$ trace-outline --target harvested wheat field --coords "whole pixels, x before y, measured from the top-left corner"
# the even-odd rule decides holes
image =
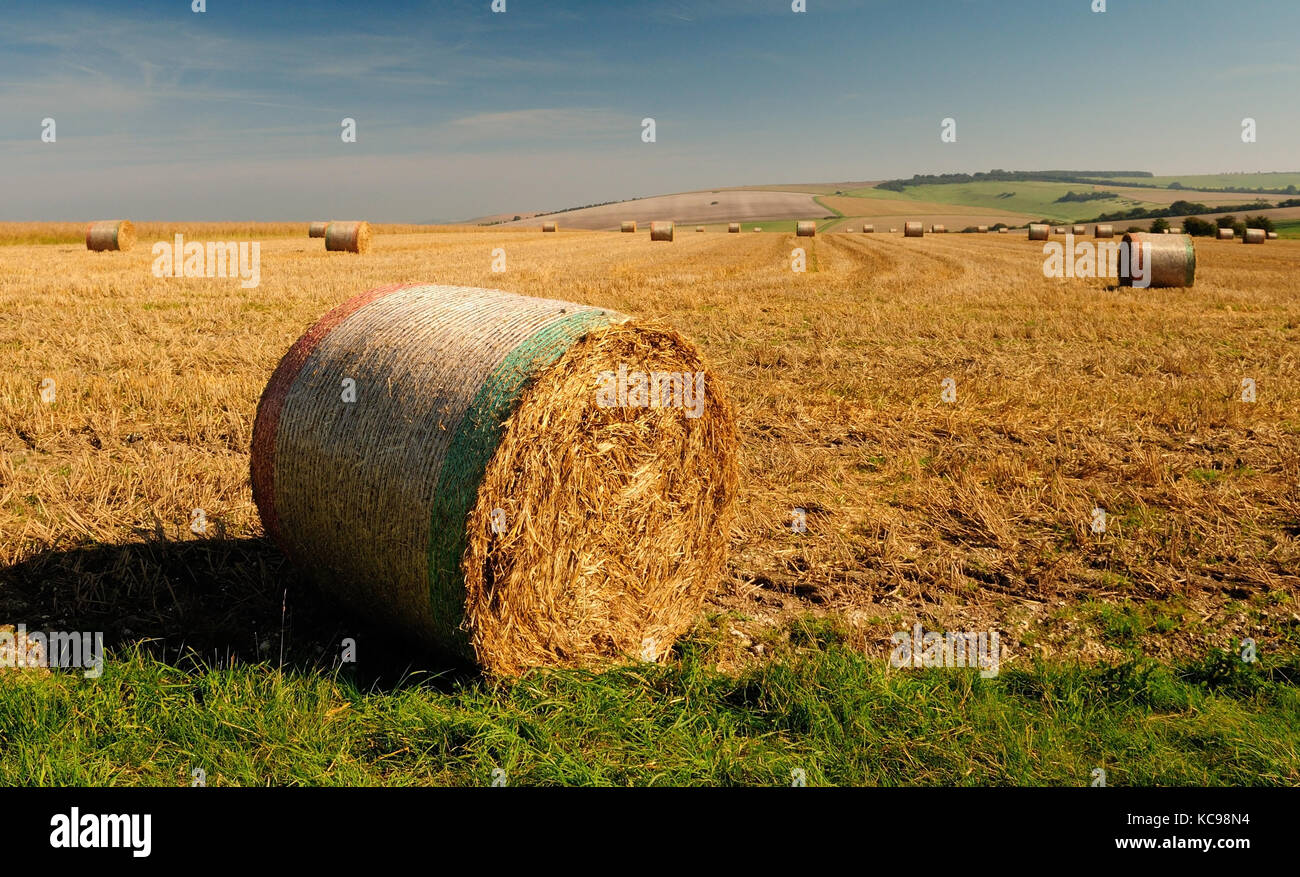
[[[293,619],[280,646],[289,657],[355,625],[312,593],[263,533],[249,484],[249,451],[257,402],[280,358],[309,325],[362,290],[415,279],[562,299],[660,322],[690,340],[728,389],[740,438],[739,485],[728,562],[706,613],[723,614],[744,643],[808,612],[841,616],[868,653],[887,655],[890,633],[920,621],[927,629],[1001,630],[1007,666],[1045,655],[1109,658],[1132,636],[1154,655],[1183,656],[1248,635],[1266,649],[1300,635],[1300,243],[1286,240],[1255,248],[1201,240],[1193,289],[1121,290],[1110,281],[1044,279],[1041,246],[1012,236],[819,236],[810,247],[807,273],[789,271],[794,234],[686,236],[671,249],[618,233],[502,231],[375,235],[368,257],[341,259],[301,236],[302,223],[262,240],[260,288],[241,289],[238,280],[155,278],[148,233],[134,250],[107,258],[76,244],[0,245],[0,616],[56,627],[66,616],[100,624],[110,645],[151,637],[175,645],[262,653],[287,604]],[[724,667],[762,662],[762,652],[736,646]],[[493,273],[490,252],[507,251],[509,270]],[[45,379],[55,382],[52,401],[41,400]],[[796,510],[804,510],[806,531],[792,528]],[[1249,379],[1256,401],[1241,401]],[[943,401],[949,377],[956,401]]]

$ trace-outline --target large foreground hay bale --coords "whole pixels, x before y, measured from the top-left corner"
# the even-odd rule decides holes
[[[544,221],[542,224],[542,231],[544,232],[551,233],[556,232],[558,227],[556,221]]]
[[[1044,241],[1049,239],[1049,225],[1041,223],[1031,223],[1028,227],[1028,239],[1032,241]]]
[[[740,233],[741,229],[741,226],[739,222],[731,222],[728,226],[728,233]]]
[[[327,314],[294,344],[274,372],[258,405],[251,451],[252,492],[266,531],[321,587],[359,614],[416,640],[467,658],[493,673],[516,674],[531,666],[594,666],[611,659],[662,656],[692,623],[725,564],[737,474],[737,437],[727,395],[691,345],[671,329],[634,323],[617,313],[577,304],[464,287],[398,283],[361,294]],[[653,382],[645,395],[645,375],[686,375],[690,383]],[[355,401],[341,401],[340,385],[355,380]]]
[[[1097,224],[1094,228],[1094,234],[1095,238],[1113,238],[1114,234],[1113,225],[1107,224]]]
[[[1222,240],[1233,240],[1235,233],[1233,228],[1219,228],[1217,234],[1217,239]]]
[[[811,237],[815,236],[816,230],[816,224],[812,221],[798,221],[796,227],[796,235],[802,237]]]
[[[362,221],[357,222],[350,221],[346,222],[330,222],[327,226],[324,234],[326,251],[343,251],[363,254],[369,252],[371,245],[371,230],[368,222]]]
[[[651,231],[650,238],[653,241],[674,241],[675,226],[673,221],[653,221],[650,227]]]
[[[89,251],[126,251],[131,249],[135,241],[135,232],[133,224],[127,220],[108,220],[106,221],[95,221],[88,224],[86,232],[86,246]]]
[[[634,221],[621,221],[620,231],[623,233],[634,233],[637,229],[637,223]]]
[[[1263,244],[1266,239],[1266,230],[1261,228],[1247,228],[1241,241],[1246,244]]]
[[[323,238],[327,227],[330,223],[327,221],[314,221],[309,224],[309,238]]]
[[[924,233],[922,223],[909,221],[905,222],[904,231],[905,237],[922,237]]]
[[[1188,235],[1160,235],[1149,233],[1126,233],[1122,240],[1122,247],[1128,251],[1127,261],[1122,251],[1119,260],[1120,286],[1133,286],[1136,276],[1149,271],[1149,288],[1172,287],[1191,287],[1194,283],[1196,259],[1193,239]],[[1149,258],[1145,245],[1150,247]]]
[[[874,224],[867,224],[862,226],[862,233],[874,233]]]

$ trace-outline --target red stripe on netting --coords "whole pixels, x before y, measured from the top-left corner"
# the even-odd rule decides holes
[[[274,499],[274,468],[276,441],[281,413],[287,397],[309,357],[325,337],[361,308],[385,296],[406,288],[424,285],[416,283],[403,283],[377,287],[354,297],[329,312],[309,328],[292,346],[279,363],[268,383],[258,404],[252,436],[250,467],[253,497],[266,531],[287,555],[292,551],[283,541]]]

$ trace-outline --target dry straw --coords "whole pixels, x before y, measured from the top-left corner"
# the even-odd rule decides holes
[[[1261,228],[1247,228],[1241,241],[1246,244],[1263,244],[1267,238],[1266,230]]]
[[[1222,240],[1230,240],[1234,238],[1234,229],[1230,228],[1220,228],[1217,233],[1217,239]]]
[[[371,245],[371,230],[368,222],[362,221],[356,222],[329,222],[324,233],[326,251],[343,251],[363,254],[369,252]]]
[[[811,237],[815,236],[816,228],[815,222],[811,221],[798,221],[796,227],[796,235],[802,237]]]
[[[1119,261],[1119,277],[1121,286],[1133,286],[1135,276],[1148,278],[1150,288],[1171,287],[1191,287],[1194,283],[1196,259],[1193,239],[1188,235],[1178,235],[1168,236],[1149,233],[1126,233],[1121,241],[1128,254],[1127,260],[1121,251]]]
[[[728,233],[740,233],[741,229],[740,223],[736,222],[731,222],[728,226]]]
[[[733,413],[724,391],[691,344],[670,328],[637,324],[614,312],[572,303],[462,287],[398,283],[359,295],[323,317],[296,342],[273,373],[257,409],[251,453],[252,493],[267,532],[312,579],[352,610],[427,645],[468,658],[492,673],[514,675],[534,666],[597,667],[611,660],[662,657],[692,624],[725,565],[737,478],[737,441]],[[342,402],[339,388],[347,378],[355,381],[356,401]],[[649,396],[639,394],[637,375],[651,375]],[[684,376],[693,383],[658,381],[655,375]]]
[[[86,246],[89,251],[126,251],[131,249],[135,241],[134,225],[126,219],[89,222],[86,232]]]
[[[674,241],[675,224],[671,221],[656,221],[651,223],[650,230],[650,239],[653,241]]]
[[[862,227],[862,233],[874,233],[874,224],[867,224]]]
[[[316,221],[310,223],[308,233],[309,238],[323,238],[327,227],[330,223],[327,221]]]
[[[905,223],[904,230],[905,237],[922,237],[924,233],[922,223],[909,221]]]
[[[1094,228],[1094,234],[1095,238],[1113,238],[1114,234],[1113,226],[1109,224],[1097,224]]]
[[[544,221],[542,224],[542,232],[557,232],[557,223],[554,221]]]
[[[1040,223],[1031,223],[1028,227],[1028,239],[1032,241],[1047,240],[1049,236],[1049,225]]]
[[[620,231],[623,233],[634,233],[637,229],[637,223],[634,221],[621,221]]]

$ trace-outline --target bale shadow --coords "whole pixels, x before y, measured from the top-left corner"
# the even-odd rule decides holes
[[[136,645],[169,664],[197,672],[240,664],[261,664],[304,673],[337,674],[362,688],[386,690],[427,685],[443,691],[480,678],[476,669],[451,655],[432,652],[363,621],[316,589],[268,539],[214,539],[187,541],[150,540],[145,542],[46,550],[0,571],[0,624],[25,624],[29,631],[102,631],[106,650],[119,650]],[[356,640],[356,663],[342,661],[344,638]]]

